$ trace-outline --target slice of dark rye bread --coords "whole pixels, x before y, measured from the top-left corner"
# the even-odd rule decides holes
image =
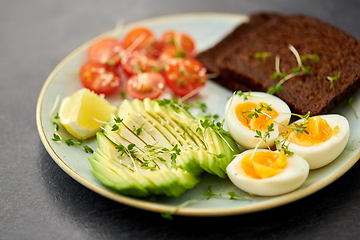
[[[274,79],[270,76],[275,72],[275,58],[277,54],[280,58],[280,72],[289,74],[293,68],[297,67],[297,62],[295,56],[289,49],[289,43],[293,46],[301,56],[309,54],[316,54],[320,59],[317,63],[309,58],[302,63],[306,67],[310,67],[311,74],[294,77],[283,84],[284,89],[276,95],[284,100],[295,113],[304,114],[310,111],[311,115],[316,115],[328,113],[358,90],[360,86],[360,44],[355,38],[339,29],[312,17],[301,15],[282,15],[274,13],[258,13],[251,16],[249,22],[240,25],[234,31],[213,47],[197,55],[197,59],[201,61],[210,72],[216,73],[220,76],[215,81],[227,88],[234,91],[240,90],[247,91],[266,91],[277,84],[281,78]],[[263,53],[268,51],[272,55],[267,57],[265,63],[260,59],[255,57],[255,53]],[[338,80],[333,81],[334,87],[330,89],[330,81],[326,78],[335,76],[340,72]]]

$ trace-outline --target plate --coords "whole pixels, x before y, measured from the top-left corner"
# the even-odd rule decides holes
[[[94,177],[91,171],[92,167],[86,158],[92,154],[85,153],[81,147],[69,147],[64,143],[51,140],[54,132],[54,127],[49,117],[57,97],[62,98],[70,95],[82,87],[78,78],[77,73],[81,65],[86,59],[85,53],[87,48],[96,38],[84,44],[69,55],[54,69],[46,81],[39,95],[36,112],[36,118],[39,135],[47,151],[57,164],[68,174],[84,186],[108,198],[130,206],[146,210],[158,212],[174,211],[180,204],[193,199],[197,201],[176,210],[175,214],[190,216],[219,216],[241,214],[268,209],[283,205],[305,197],[323,188],[337,179],[355,164],[360,156],[360,123],[351,107],[347,106],[338,107],[334,112],[343,114],[349,121],[351,130],[349,142],[340,156],[332,163],[320,169],[311,171],[305,183],[297,190],[282,196],[272,197],[255,197],[255,201],[231,200],[227,198],[213,197],[208,200],[203,194],[211,184],[213,193],[226,195],[230,190],[238,194],[246,194],[234,186],[228,179],[223,179],[204,173],[201,182],[194,188],[186,192],[178,198],[164,198],[155,203],[122,195],[104,185]],[[247,20],[246,15],[214,13],[193,13],[158,17],[129,24],[124,27],[122,33],[125,33],[133,27],[141,25],[151,28],[158,37],[166,30],[172,29],[187,32],[195,39],[198,51],[204,50],[212,46],[234,29],[238,25]],[[227,100],[233,93],[213,82],[209,81],[204,90],[199,94],[199,98],[209,106],[211,113],[224,117],[224,107]],[[360,90],[353,96],[355,100],[352,104],[353,109],[360,109]],[[118,94],[114,94],[108,98],[114,104],[120,104],[121,100]],[[86,140],[86,144],[96,150],[97,143],[95,139]],[[111,36],[119,34],[116,28],[98,37]]]

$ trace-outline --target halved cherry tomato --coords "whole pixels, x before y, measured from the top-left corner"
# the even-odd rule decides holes
[[[183,96],[187,95],[191,93],[196,94],[206,84],[207,80],[207,76],[205,67],[201,64],[198,60],[189,58],[181,58],[177,59],[169,60],[169,63],[165,65],[165,79],[167,84],[170,88],[176,95]]]
[[[79,75],[81,82],[83,86],[99,94],[106,94],[110,93],[116,89],[120,85],[121,79],[114,69],[104,64],[97,62],[85,62],[80,69]]]
[[[174,45],[168,45],[163,48],[162,52],[159,57],[160,62],[165,62],[171,59],[176,58],[187,58],[192,54],[184,50],[180,50]]]
[[[124,38],[124,46],[128,51],[132,52],[132,50],[138,50],[145,49],[149,48],[156,43],[156,39],[152,31],[144,27],[139,27],[130,31]]]
[[[110,65],[117,66],[120,64],[120,54],[124,49],[123,43],[120,41],[114,38],[106,38],[96,42],[89,47],[87,51],[87,57],[89,61],[93,61],[102,63],[106,63]]]
[[[128,79],[126,86],[127,93],[133,98],[136,98],[142,100],[146,98],[154,99],[155,98],[159,97],[163,91],[165,87],[165,80],[163,76],[159,73],[157,72],[144,72],[146,73],[141,73],[137,75],[134,75]]]
[[[174,45],[176,46],[178,50],[183,50],[188,53],[191,55],[188,57],[193,57],[191,56],[194,52],[195,48],[195,43],[193,39],[188,35],[187,34],[175,31],[166,31],[162,36],[162,41],[163,41],[165,45]]]
[[[129,54],[123,58],[121,62],[124,72],[129,76],[135,75],[139,73],[140,72],[146,72],[150,71],[154,68],[159,66],[160,64],[158,60],[145,54],[141,51],[136,51]]]

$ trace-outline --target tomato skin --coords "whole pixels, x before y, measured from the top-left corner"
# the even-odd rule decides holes
[[[160,73],[156,72],[145,72],[147,73],[143,73],[136,75],[134,75],[128,79],[126,86],[127,93],[133,98],[136,98],[140,100],[144,100],[146,98],[154,99],[160,96],[164,89],[166,84],[164,78]],[[143,81],[141,82],[138,81]]]
[[[124,47],[122,42],[114,38],[106,38],[98,41],[94,43],[88,48],[87,53],[87,57],[89,61],[93,61],[103,63],[108,63],[112,65],[117,66],[120,64],[120,59],[119,55],[124,51]]]
[[[93,91],[98,94],[108,94],[114,91],[120,85],[121,79],[115,70],[109,66],[98,62],[88,61],[81,66],[79,74],[80,80],[83,86]]]
[[[156,39],[153,33],[150,29],[143,27],[138,27],[133,29],[129,32],[127,34],[124,38],[124,45],[125,49],[132,48],[134,48],[130,50],[138,50],[145,49],[150,47],[154,44],[156,43]],[[139,41],[136,43],[134,42]]]
[[[160,62],[165,62],[171,59],[176,58],[186,58],[190,56],[192,54],[184,50],[180,50],[174,45],[168,45],[163,48],[162,52],[159,57]]]
[[[188,35],[187,34],[171,30],[166,32],[162,35],[162,41],[163,41],[165,45],[173,45],[177,46],[178,50],[183,50],[190,55],[187,57],[193,57],[193,56],[195,49],[195,43],[193,39]]]
[[[195,94],[199,91],[204,87],[207,81],[207,75],[205,67],[201,64],[198,60],[190,58],[183,58],[181,59],[172,59],[169,63],[165,65],[165,69],[164,73],[166,82],[170,89],[177,95],[182,97],[190,93],[194,93]]]
[[[135,51],[123,58],[121,62],[124,72],[129,76],[135,75],[138,74],[138,71],[142,72],[146,72],[150,71],[154,68],[159,66],[160,64],[158,60],[157,59],[145,54],[143,51]]]

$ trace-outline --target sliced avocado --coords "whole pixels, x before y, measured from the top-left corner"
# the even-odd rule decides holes
[[[93,173],[96,172],[95,177],[96,176],[100,177],[99,181],[105,180],[109,187],[112,187],[125,194],[128,194],[133,196],[140,197],[148,196],[150,194],[149,193],[145,188],[133,181],[129,178],[124,177],[124,175],[119,175],[118,173],[99,162],[92,158],[88,158],[88,159],[91,164],[93,168]]]
[[[136,133],[128,128],[124,123],[117,124],[118,128],[116,131],[111,131],[112,133],[120,135],[120,137],[121,137],[126,140],[130,143],[134,143],[139,150],[142,152],[146,145]],[[115,124],[115,121],[110,121],[110,125]]]
[[[122,164],[135,171],[136,169],[139,171],[147,171],[141,167],[142,163],[142,162],[137,159],[133,159],[131,158],[126,154],[122,154],[122,156],[119,155],[121,155],[116,149],[116,142],[115,144],[111,141],[108,138],[109,132],[108,134],[106,130],[104,134],[99,132],[96,136],[98,141],[99,147],[104,154],[108,156],[108,158],[112,159],[116,159]],[[121,144],[125,145],[123,146],[128,146],[129,142],[122,142]]]
[[[226,155],[227,165],[236,157],[236,155],[240,154],[240,152],[239,148],[233,139],[229,136],[225,134],[219,132],[224,140],[222,141],[224,150]]]
[[[180,142],[174,136],[168,129],[163,126],[164,122],[163,124],[160,122],[145,110],[144,103],[145,102],[135,99],[133,102],[133,104],[137,109],[140,112],[142,112],[142,115],[159,131],[160,131],[169,142],[172,146],[178,144],[178,146],[181,146]]]
[[[190,189],[197,185],[200,181],[200,178],[193,175],[186,171],[184,171],[178,168],[179,169],[172,169],[172,173],[176,175],[179,180],[180,184],[186,188],[184,189]]]
[[[206,128],[205,131],[205,139],[207,143],[208,151],[209,156],[208,161],[210,170],[220,177],[223,178],[227,177],[226,176],[225,172],[220,168],[219,159],[214,156],[215,155],[217,155],[215,144],[220,144],[213,141],[212,134],[211,135],[212,129],[210,128]]]
[[[93,167],[93,174],[106,185],[126,194],[140,197],[152,194],[163,194],[167,196],[178,196],[188,189],[194,187],[199,181],[199,176],[204,170],[222,178],[226,178],[226,166],[239,151],[235,142],[220,130],[218,125],[211,125],[204,129],[201,124],[182,108],[171,105],[160,105],[158,101],[146,99],[144,101],[136,100],[132,101],[124,100],[118,111],[118,116],[112,116],[108,124],[104,124],[104,133],[97,133],[98,146],[97,150],[89,160]],[[122,121],[115,121],[119,116]]]
[[[124,181],[133,181],[140,185],[146,189],[151,193],[156,194],[164,194],[162,190],[157,187],[150,181],[146,178],[145,178],[141,172],[135,172],[131,170],[127,167],[123,165],[119,164],[116,164],[116,160],[107,158],[102,156],[100,153],[95,152],[94,155],[94,159],[115,171],[117,173],[125,179]]]
[[[225,172],[226,172],[226,168],[228,164],[227,161],[227,157],[222,142],[223,141],[217,133],[211,129],[210,130],[210,131],[215,148],[215,153],[217,156],[218,164],[221,169]],[[219,155],[222,155],[222,157],[219,157]]]
[[[196,130],[198,126],[198,121],[192,116],[182,108],[174,109],[168,106],[162,106],[157,102],[153,103],[153,107],[156,113],[162,116],[166,119],[170,118],[174,123],[175,129],[177,129],[175,127],[180,127],[181,131],[179,133],[184,135],[188,135],[196,144],[196,146],[203,148],[205,148],[202,136],[196,132]]]
[[[165,169],[163,170],[158,171],[158,176],[163,178],[164,182],[167,182],[165,186],[164,184],[163,187],[168,187],[168,191],[169,190],[171,195],[168,196],[178,196],[182,194],[186,189],[181,185],[179,180],[175,174],[174,175],[170,169]]]
[[[164,123],[164,126],[169,129],[174,129],[170,131],[174,134],[174,135],[182,144],[184,146],[188,145],[189,146],[198,147],[198,146],[195,141],[191,136],[190,134],[184,134],[186,129],[183,128],[183,125],[187,125],[187,120],[185,124],[179,124],[170,116],[174,114],[173,110],[168,111],[166,107],[161,106],[156,102],[148,100],[144,100],[144,104],[145,108],[148,112],[150,114],[156,115],[161,123]],[[148,102],[150,102],[153,104],[148,104]],[[178,116],[177,118],[182,118]],[[183,120],[185,119],[180,119]]]
[[[150,125],[147,121],[145,122],[143,119],[142,123],[138,123],[131,118],[131,114],[123,114],[124,108],[120,109],[119,109],[118,113],[120,118],[123,119],[122,124],[123,124],[130,130],[136,134],[139,139],[140,139],[146,144],[152,145],[156,145],[158,144],[154,137],[149,134],[146,130],[144,126],[145,124],[146,122],[147,123],[147,127]]]
[[[122,193],[139,197],[151,194],[163,194],[169,196],[178,196],[188,189],[192,187],[199,182],[198,178],[189,176],[190,173],[185,174],[184,170],[179,169],[175,175],[170,168],[166,167],[153,171],[143,170],[138,164],[138,172],[134,172],[135,169],[132,170],[124,164],[119,162],[127,158],[127,163],[129,163],[129,159],[124,155],[118,158],[119,154],[114,147],[117,146],[102,133],[98,133],[97,136],[99,146],[97,150],[94,154],[94,158],[89,159],[93,167],[93,173],[100,181],[104,181],[104,184],[117,190]]]
[[[181,154],[177,157],[176,161],[178,166],[183,169],[195,176],[196,176],[200,175],[203,171],[203,168],[200,167],[199,160],[200,160],[197,155],[197,153],[200,151],[196,150],[193,150],[189,148],[189,149],[182,150]]]
[[[204,169],[207,172],[211,174],[215,174],[211,169],[210,171],[209,164],[209,158],[211,157],[208,153],[208,152],[204,150],[200,150],[198,151],[197,152],[197,160],[198,158],[200,168]]]
[[[185,191],[178,183],[176,179],[172,176],[164,177],[168,174],[163,172],[169,169],[154,171],[144,171],[131,173],[127,173],[121,168],[127,168],[124,166],[120,166],[116,167],[112,166],[111,169],[120,175],[118,178],[120,178],[127,184],[121,185],[116,182],[112,182],[116,189],[121,192],[127,191],[129,195],[141,196],[135,192],[135,194],[132,194],[134,190],[128,190],[132,187],[133,188],[139,184],[143,188],[154,194],[164,194],[168,196],[172,196],[177,195],[179,191],[181,192]],[[96,158],[102,162],[107,160],[102,159],[101,154],[97,153],[94,153],[94,158]],[[107,141],[102,137],[100,137],[100,141],[102,141],[102,147],[104,143],[111,145],[110,146],[111,148],[112,144],[109,140]],[[114,178],[117,176],[110,175],[111,177],[110,179]],[[107,176],[107,175],[100,172],[101,175]],[[107,166],[111,166],[111,163],[108,163]],[[94,165],[98,169],[100,167]],[[154,172],[158,172],[155,175]],[[111,182],[109,179],[107,182]],[[99,171],[95,171],[99,173]]]
[[[143,131],[147,133],[148,135],[152,137],[155,143],[151,143],[153,142],[144,138],[143,139],[144,142],[151,145],[156,145],[165,147],[169,147],[168,148],[172,146],[162,133],[155,128],[154,127],[142,114],[142,112],[138,112],[131,102],[127,100],[124,100],[124,101],[121,105],[117,114],[123,121],[125,125],[130,126],[132,125],[134,127],[132,129],[141,127],[142,126]],[[139,136],[142,137],[142,135]]]

